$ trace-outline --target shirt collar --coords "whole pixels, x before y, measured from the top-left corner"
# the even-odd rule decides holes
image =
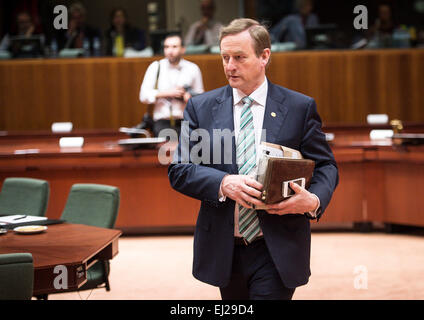
[[[266,76],[264,81],[249,97],[253,100],[258,104],[264,107],[265,107],[266,103],[268,87],[268,82]],[[233,88],[234,106],[238,104],[246,95],[241,91],[237,89]]]
[[[172,65],[169,61],[169,60],[165,58],[165,60],[169,69],[174,69],[181,70],[183,66],[183,59],[180,59],[179,63],[176,65]]]

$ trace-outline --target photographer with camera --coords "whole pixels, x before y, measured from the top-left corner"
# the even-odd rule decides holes
[[[142,126],[152,130],[155,136],[158,136],[160,131],[167,128],[174,128],[180,135],[181,122],[187,101],[194,95],[199,94],[204,92],[202,76],[200,69],[197,65],[182,58],[185,52],[182,37],[178,34],[170,34],[165,38],[164,45],[164,52],[165,58],[159,61],[153,62],[147,69],[140,91],[140,101],[152,106],[153,119],[149,119],[150,109],[143,119]]]

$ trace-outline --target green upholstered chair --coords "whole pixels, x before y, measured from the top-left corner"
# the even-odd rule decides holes
[[[49,197],[49,185],[47,181],[29,178],[6,178],[4,181],[0,195],[0,215],[9,215],[22,214],[34,216],[44,216],[47,208]]]
[[[27,253],[18,253],[14,254],[4,254],[0,255],[0,300],[30,300],[32,296],[33,292],[34,271],[33,264],[33,258],[31,254]]]
[[[63,212],[61,218],[69,223],[81,224],[106,228],[114,228],[118,213],[120,198],[120,192],[118,188],[111,186],[91,184],[75,184],[72,187]],[[110,291],[110,287],[108,277],[110,270],[109,261],[99,261],[89,269],[87,275],[88,282],[78,290],[87,290],[97,288],[104,284],[107,291]]]

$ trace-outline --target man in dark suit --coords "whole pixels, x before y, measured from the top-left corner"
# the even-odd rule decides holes
[[[334,158],[321,129],[321,122],[314,99],[268,82],[265,73],[271,56],[269,34],[265,27],[250,19],[236,19],[221,31],[220,44],[224,70],[230,85],[192,98],[188,103],[184,113],[184,121],[180,143],[168,171],[172,187],[184,194],[202,201],[195,232],[193,274],[199,280],[220,287],[222,299],[291,299],[296,287],[306,284],[310,275],[310,219],[319,219],[327,206],[338,181],[338,171]],[[254,179],[260,140],[299,150],[304,157],[315,161],[314,174],[309,191],[291,183],[296,194],[288,200],[271,206],[266,210],[254,210],[254,205],[261,205],[260,197],[263,186]],[[230,140],[224,133],[231,131]],[[200,135],[203,139],[197,144]]]

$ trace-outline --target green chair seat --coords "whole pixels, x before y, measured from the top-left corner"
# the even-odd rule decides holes
[[[33,266],[33,258],[31,254],[27,253],[19,253],[15,254],[4,254],[0,255],[0,300],[30,300],[32,296],[33,292],[34,271]]]
[[[0,195],[0,216],[9,215],[22,214],[34,216],[44,216],[47,208],[49,197],[49,185],[47,181],[29,178],[6,178],[4,181]]]
[[[66,203],[65,208],[62,214],[61,219],[65,220],[70,223],[81,224],[106,228],[113,228],[116,221],[119,205],[119,200],[120,196],[118,188],[110,186],[93,184],[75,184],[72,187]]]
[[[79,290],[88,290],[95,289],[99,287],[105,283],[105,277],[108,277],[110,270],[109,261],[98,261],[88,270],[87,275],[87,283],[82,286]]]
[[[118,213],[120,200],[120,192],[118,188],[111,186],[95,184],[75,184],[72,187],[63,212],[61,218],[69,223],[81,224],[105,228],[114,228]],[[110,271],[109,262],[101,260],[95,263],[87,272],[87,283],[78,290],[87,290],[97,288],[104,283],[107,291],[111,290],[110,289],[108,277]]]

